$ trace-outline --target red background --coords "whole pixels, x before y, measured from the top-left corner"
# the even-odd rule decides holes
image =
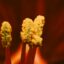
[[[20,36],[21,24],[23,19],[27,17],[29,17],[33,19],[38,15],[40,14],[45,16],[45,20],[46,22],[44,27],[44,31],[43,38],[44,38],[43,47],[40,48],[42,54],[42,58],[43,56],[45,60],[46,59],[48,63],[50,62],[51,64],[55,62],[55,63],[58,62],[60,63],[63,62],[64,58],[64,0],[0,0],[0,26],[1,28],[1,23],[5,20],[9,21],[11,23],[13,31],[12,34],[13,39],[12,41],[11,48],[10,46],[11,53],[15,52],[15,50],[16,50],[18,46],[21,41]],[[5,57],[4,49],[1,44],[1,38],[0,41],[0,63],[4,61]]]

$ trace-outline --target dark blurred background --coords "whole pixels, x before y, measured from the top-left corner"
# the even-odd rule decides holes
[[[16,51],[17,48],[21,41],[20,36],[21,24],[23,19],[27,17],[32,18],[34,21],[34,18],[38,15],[43,15],[45,16],[45,20],[46,22],[44,28],[44,30],[43,39],[44,37],[43,46],[40,48],[42,56],[48,63],[49,64],[64,64],[64,0],[0,0],[0,26],[1,28],[1,24],[4,20],[9,21],[12,26],[13,31],[12,34],[13,39],[11,45],[10,50],[12,54]],[[1,37],[0,40],[0,64],[2,64],[3,60],[4,62],[5,56],[5,51],[1,44]]]

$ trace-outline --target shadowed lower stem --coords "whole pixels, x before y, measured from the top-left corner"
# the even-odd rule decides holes
[[[5,64],[11,64],[11,56],[10,49],[11,48],[7,47],[5,49]]]
[[[27,63],[25,64],[34,64],[35,55],[37,46],[34,45],[33,47],[30,47],[30,49],[28,53],[27,59]]]
[[[26,51],[25,53],[26,50],[26,43],[22,43],[22,49],[21,60],[21,64],[24,64],[25,56]]]

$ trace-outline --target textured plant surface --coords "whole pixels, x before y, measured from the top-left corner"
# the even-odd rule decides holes
[[[33,44],[38,45],[36,44],[41,45],[42,45],[43,38],[41,36],[43,32],[43,27],[45,23],[45,19],[44,16],[38,15],[34,20],[34,22],[32,19],[28,18],[25,18],[23,21],[22,26],[21,30],[22,29],[21,33],[21,37],[23,42],[28,42],[28,43],[32,45]],[[30,42],[31,43],[29,43],[29,42]]]
[[[12,29],[10,24],[8,23],[10,22],[5,21],[2,23],[1,30],[1,35],[2,43],[3,47],[5,47],[9,46],[12,39],[11,35]]]

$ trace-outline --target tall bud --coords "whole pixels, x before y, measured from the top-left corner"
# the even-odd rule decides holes
[[[12,28],[9,22],[5,21],[2,23],[1,30],[1,35],[2,43],[3,47],[8,47],[9,46],[12,39],[11,35],[12,29]]]

